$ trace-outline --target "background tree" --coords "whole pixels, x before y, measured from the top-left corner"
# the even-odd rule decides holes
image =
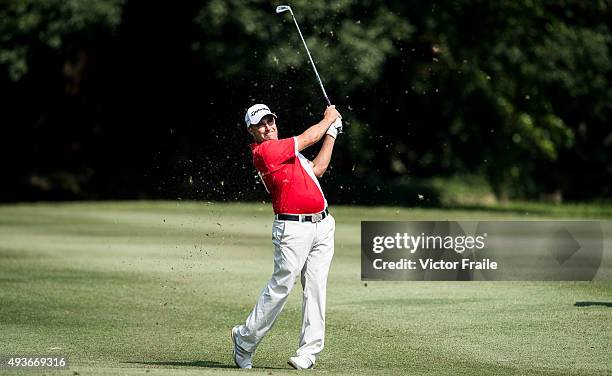
[[[330,95],[346,117],[348,133],[339,141],[328,183],[333,202],[384,203],[414,203],[422,192],[432,201],[451,185],[428,184],[434,176],[463,181],[463,186],[490,185],[498,198],[594,199],[610,197],[612,132],[609,126],[612,110],[610,1],[526,1],[494,3],[469,0],[432,2],[398,1],[379,3],[360,1],[315,1],[291,2]],[[8,0],[0,8],[0,92],[5,108],[1,116],[5,131],[1,159],[6,162],[2,200],[40,199],[150,197],[242,200],[266,197],[254,176],[242,120],[244,110],[253,102],[266,102],[278,112],[282,135],[296,134],[318,119],[324,103],[290,16],[274,15],[275,3],[264,1],[186,1],[173,5],[117,0],[43,2]]]

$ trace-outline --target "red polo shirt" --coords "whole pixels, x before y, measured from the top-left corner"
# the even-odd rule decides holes
[[[311,214],[323,211],[326,207],[327,203],[310,163],[297,149],[297,137],[278,140],[269,140],[258,144],[254,143],[250,145],[253,155],[253,163],[263,180],[266,187],[272,198],[273,207],[276,214]]]

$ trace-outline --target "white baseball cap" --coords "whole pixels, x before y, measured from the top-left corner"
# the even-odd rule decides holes
[[[264,104],[255,104],[248,109],[245,116],[245,121],[247,128],[254,124],[258,124],[265,115],[272,115],[275,119],[277,116],[270,111],[269,107]]]

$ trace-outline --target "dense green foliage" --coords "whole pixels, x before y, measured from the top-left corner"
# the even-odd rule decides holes
[[[61,54],[75,48],[82,47],[95,38],[97,33],[104,33],[114,30],[121,23],[121,0],[98,0],[94,1],[80,0],[50,0],[46,1],[24,0],[3,1],[0,11],[0,63],[4,65],[9,78],[13,81],[21,80],[28,72],[28,66],[33,62],[39,49],[51,49]],[[62,58],[66,59],[70,57],[63,54]]]
[[[337,192],[334,200],[361,202],[385,191],[379,202],[413,202],[417,196],[400,197],[402,190],[389,187],[407,185],[413,191],[419,178],[481,175],[497,198],[564,199],[610,198],[612,175],[612,62],[611,1],[538,1],[486,2],[469,0],[436,2],[396,1],[387,2],[299,0],[291,3],[333,102],[340,108],[348,124],[337,146],[330,185]],[[214,0],[165,5],[113,0],[28,1],[8,0],[0,9],[0,91],[8,110],[2,113],[2,123],[9,131],[3,156],[17,163],[6,171],[9,182],[1,199],[141,196],[239,199],[265,197],[255,185],[245,142],[249,140],[240,124],[243,110],[256,100],[269,104],[279,115],[280,130],[286,137],[299,132],[319,118],[324,103],[289,14],[275,15],[275,2]],[[113,156],[100,156],[112,148]]]

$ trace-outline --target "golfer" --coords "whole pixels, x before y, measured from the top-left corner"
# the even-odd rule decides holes
[[[253,155],[253,162],[267,190],[271,195],[275,217],[272,228],[272,240],[274,247],[274,271],[244,325],[236,325],[231,331],[234,363],[241,368],[252,368],[252,358],[257,347],[280,313],[294,285],[296,277],[300,274],[303,291],[302,323],[299,347],[294,356],[289,358],[288,363],[297,370],[308,369],[314,366],[317,354],[321,352],[324,346],[326,291],[327,278],[334,250],[335,221],[327,209],[327,202],[317,179],[322,176],[328,167],[337,135],[342,132],[341,116],[334,106],[327,107],[322,120],[296,137],[279,139],[275,116],[266,105],[256,104],[249,108],[245,117],[246,126],[255,141],[250,145]],[[321,149],[312,162],[307,159],[299,152],[324,138]]]

